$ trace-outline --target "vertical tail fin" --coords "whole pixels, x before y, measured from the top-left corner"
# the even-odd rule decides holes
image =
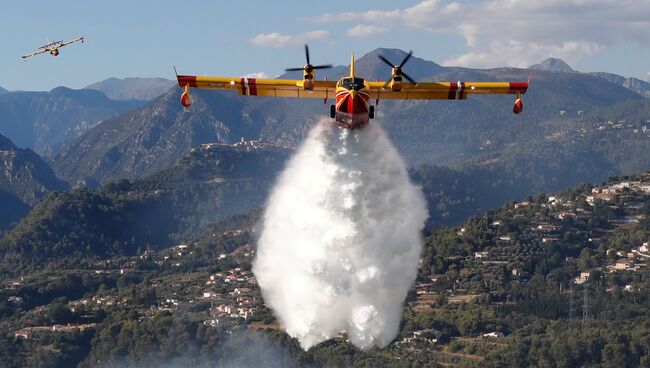
[[[353,52],[351,57],[350,72],[350,77],[353,78],[354,78],[355,74],[355,61],[354,54]]]

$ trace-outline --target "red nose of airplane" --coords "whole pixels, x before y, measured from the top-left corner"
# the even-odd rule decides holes
[[[364,113],[368,112],[367,104],[358,92],[353,90],[348,93],[344,102],[346,112],[353,115]]]

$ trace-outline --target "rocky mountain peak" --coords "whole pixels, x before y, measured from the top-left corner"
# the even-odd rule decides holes
[[[555,72],[574,72],[575,70],[570,67],[566,62],[558,58],[551,57],[546,59],[540,63],[532,65],[528,68],[532,69],[548,71]]]

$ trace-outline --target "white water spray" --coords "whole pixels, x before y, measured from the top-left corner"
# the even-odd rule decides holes
[[[327,122],[320,122],[313,129],[281,175],[270,197],[263,219],[263,225],[253,269],[266,301],[275,312],[287,333],[299,340],[305,350],[345,330],[354,345],[364,350],[374,346],[384,347],[396,336],[401,318],[403,301],[416,276],[421,248],[421,230],[427,217],[425,202],[420,190],[410,183],[405,165],[381,128],[376,123],[359,130],[349,130]]]

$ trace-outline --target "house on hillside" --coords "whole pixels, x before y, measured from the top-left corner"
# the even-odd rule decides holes
[[[524,277],[528,275],[528,272],[527,272],[520,268],[513,268],[511,271],[512,275],[515,276],[520,277]]]
[[[481,252],[475,252],[475,258],[486,258],[488,256],[488,252],[487,251],[483,251]]]
[[[504,336],[505,335],[501,332],[494,331],[496,332],[491,332],[483,334],[483,338],[503,338]]]
[[[581,272],[579,276],[574,279],[574,284],[575,284],[579,285],[584,283],[589,280],[590,274],[589,272]]]

